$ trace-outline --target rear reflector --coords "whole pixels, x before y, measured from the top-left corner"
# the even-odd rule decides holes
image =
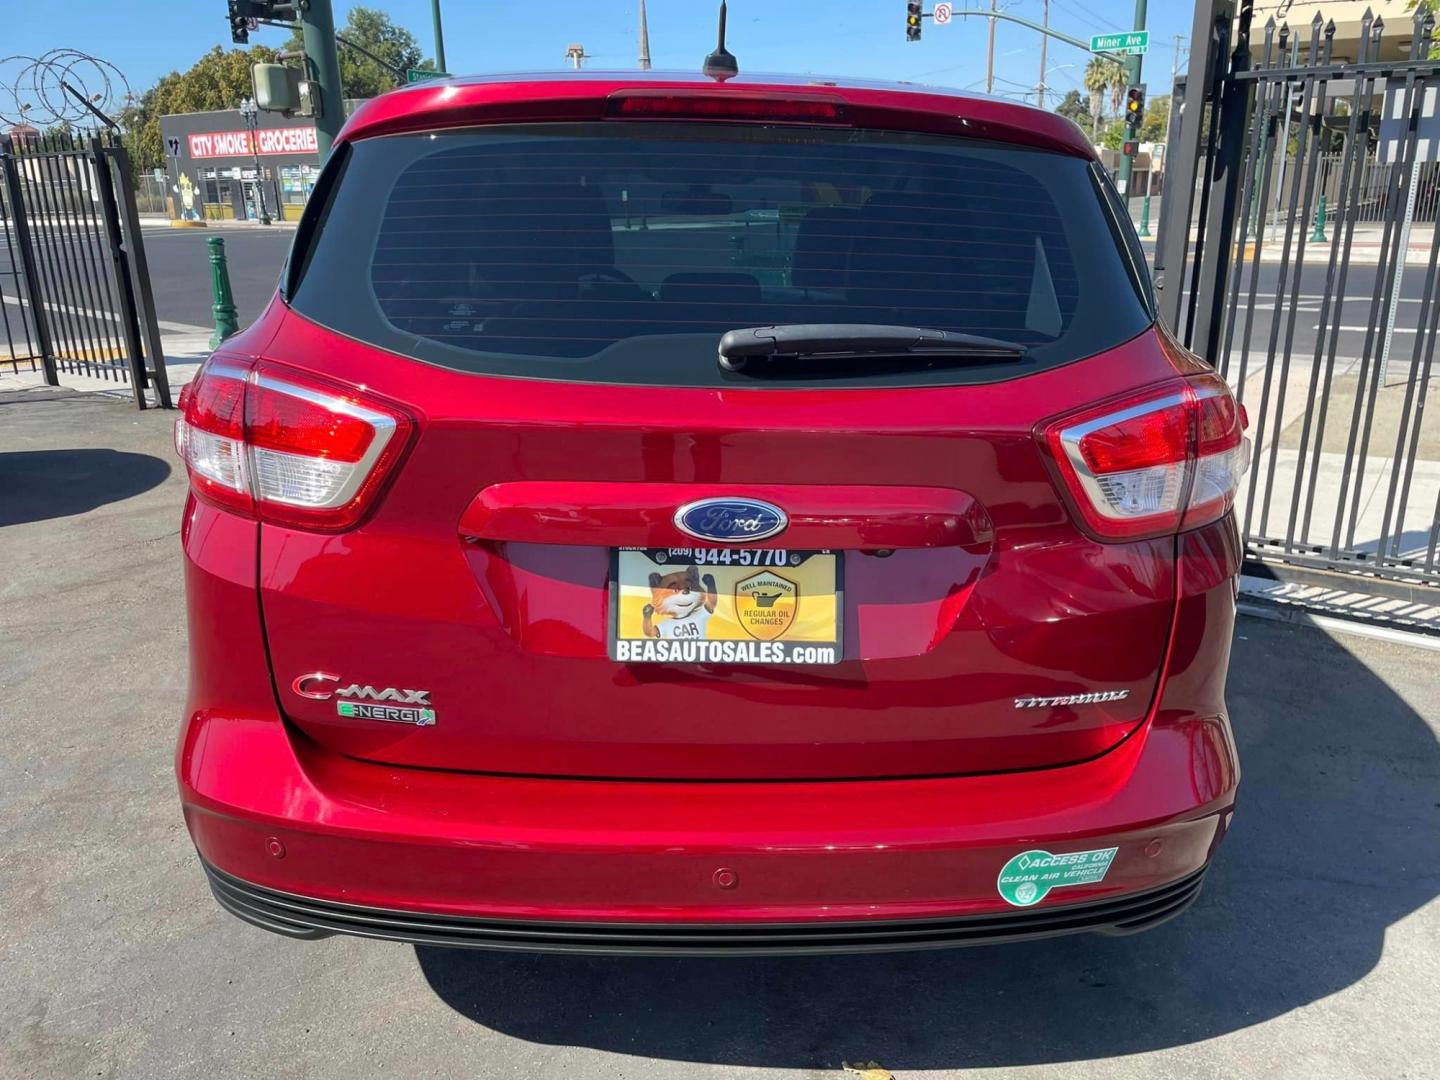
[[[1132,539],[1173,533],[1215,521],[1229,510],[1248,461],[1248,442],[1243,438],[1244,415],[1223,380],[1209,372],[1096,406],[1047,424],[1038,432],[1084,525],[1100,539]]]
[[[176,427],[176,450],[186,462],[196,496],[222,507],[273,523],[326,531],[349,528],[361,519],[409,441],[414,419],[400,407],[343,385],[242,359],[213,358],[182,396],[182,416]]]
[[[608,98],[607,113],[612,117],[630,119],[700,119],[781,123],[846,123],[844,104],[833,100],[809,97],[791,98],[758,97],[739,93],[714,91],[698,94],[621,91]]]

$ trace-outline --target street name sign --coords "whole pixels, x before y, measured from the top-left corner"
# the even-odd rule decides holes
[[[406,73],[407,83],[414,83],[436,78],[442,78],[449,77],[450,73],[440,71],[421,69],[408,69]]]
[[[1090,46],[1091,52],[1106,52],[1130,55],[1141,55],[1148,52],[1148,41],[1149,35],[1147,30],[1135,31],[1092,36]]]

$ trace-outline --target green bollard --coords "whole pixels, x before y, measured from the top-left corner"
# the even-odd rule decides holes
[[[1150,229],[1151,197],[1150,193],[1147,191],[1143,198],[1141,219],[1138,234],[1140,238],[1150,238],[1152,234]]]
[[[1325,234],[1325,229],[1327,214],[1327,198],[1323,193],[1319,200],[1315,220],[1313,233],[1310,238],[1310,243],[1328,243],[1328,239]]]
[[[238,332],[237,314],[229,278],[223,238],[214,235],[207,240],[212,278],[213,308],[215,328],[209,343],[212,349],[218,348],[221,343]]]

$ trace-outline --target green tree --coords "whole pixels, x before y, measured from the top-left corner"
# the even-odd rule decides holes
[[[174,71],[164,76],[152,87],[126,103],[118,117],[125,144],[135,164],[137,173],[163,165],[166,157],[160,126],[160,116],[172,114],[234,109],[242,98],[252,93],[251,65],[275,60],[275,49],[258,45],[246,50],[214,47],[185,72]]]
[[[1090,118],[1090,109],[1078,90],[1073,89],[1067,92],[1055,109],[1056,113],[1081,125]]]
[[[1089,95],[1090,113],[1092,124],[1092,137],[1098,135],[1100,121],[1103,117],[1105,96],[1112,86],[1118,65],[1102,57],[1096,56],[1088,63],[1083,75],[1083,85]]]
[[[1126,127],[1123,119],[1115,118],[1108,122],[1103,131],[1099,140],[1099,144],[1108,150],[1119,151],[1122,147],[1125,140],[1125,133]]]
[[[413,33],[394,24],[386,12],[357,5],[350,9],[344,26],[339,29],[339,36],[357,44],[402,71],[414,68],[434,70],[434,61],[425,58]],[[398,80],[392,71],[341,43],[338,48],[343,89],[346,98],[359,99],[373,97],[395,87]],[[304,46],[299,27],[293,30],[287,47],[297,51]]]
[[[1148,101],[1146,107],[1140,130],[1140,142],[1165,142],[1168,135],[1170,100],[1170,95],[1161,95]]]
[[[1166,140],[1168,128],[1169,95],[1163,95],[1148,102],[1138,136],[1138,142],[1158,143]],[[1099,141],[1106,149],[1120,151],[1126,137],[1126,125],[1123,117],[1116,117],[1106,125]]]
[[[1440,23],[1440,0],[1408,0],[1406,11],[1414,12],[1418,10],[1425,10],[1436,16],[1436,21]],[[1434,39],[1428,56],[1432,59],[1440,59],[1440,39]]]

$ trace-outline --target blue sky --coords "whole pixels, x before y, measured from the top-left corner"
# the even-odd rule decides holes
[[[957,18],[945,27],[926,23],[921,43],[904,41],[904,0],[731,0],[729,45],[745,71],[844,75],[914,80],[967,89],[984,90],[986,20]],[[230,45],[224,0],[175,0],[165,5],[139,6],[107,0],[51,0],[43,5],[12,0],[7,6],[2,54],[37,54],[51,48],[74,48],[102,57],[119,66],[137,92],[171,69],[184,68],[212,44]],[[442,0],[448,68],[455,73],[563,69],[567,43],[580,42],[591,56],[588,68],[634,68],[638,0]],[[647,0],[653,63],[656,69],[696,69],[713,44],[718,0]],[[996,52],[997,93],[1030,95],[1040,76],[1038,34],[1000,22]],[[1144,74],[1152,96],[1167,89],[1176,33],[1189,35],[1192,4],[1150,0],[1151,47]],[[1050,0],[1051,25],[1075,37],[1128,28],[1133,24],[1134,0]],[[1078,85],[1086,54],[1052,40],[1047,61],[1047,85],[1061,93]],[[428,54],[433,51],[429,0],[372,0],[418,36]],[[1039,22],[1043,0],[1002,0],[1001,9]],[[251,42],[279,44],[285,32],[262,28]],[[986,6],[989,0],[956,0],[955,8]],[[351,4],[335,0],[338,24]],[[0,90],[0,112],[8,111],[8,94]]]

